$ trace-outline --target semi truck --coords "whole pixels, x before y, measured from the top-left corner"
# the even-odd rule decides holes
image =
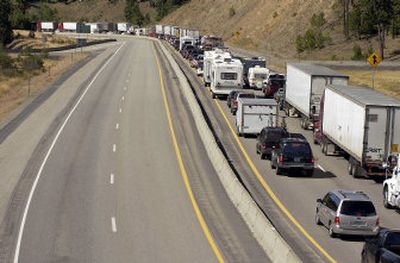
[[[163,25],[156,25],[155,28],[155,32],[157,36],[157,37],[162,38],[164,34],[163,27]]]
[[[320,144],[322,148],[322,152],[327,155],[345,153],[348,157],[348,173],[354,177],[368,177],[385,176],[388,170],[392,170],[396,164],[393,157],[397,155],[399,151],[398,147],[400,142],[400,101],[366,87],[338,85],[328,85],[325,90],[320,103],[319,119],[316,123],[314,129],[314,142]]]
[[[294,116],[301,117],[301,127],[304,129],[308,129],[312,128],[314,123],[318,118],[319,114],[320,100],[326,86],[330,84],[347,85],[349,77],[328,68],[322,66],[306,63],[287,63],[287,77],[284,109],[287,115],[292,117]]]
[[[117,32],[120,33],[129,33],[131,26],[131,24],[129,23],[117,23]]]
[[[254,135],[258,135],[264,127],[276,127],[278,123],[278,111],[279,113],[278,105],[275,100],[271,99],[245,98],[238,98],[238,106],[236,116],[236,131],[238,136]]]
[[[211,78],[210,89],[212,93],[213,98],[221,96],[227,96],[233,90],[238,90],[243,88],[243,66],[240,60],[229,57],[224,57],[226,58],[215,59],[211,66]]]

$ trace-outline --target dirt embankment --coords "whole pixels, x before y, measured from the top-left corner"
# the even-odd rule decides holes
[[[302,54],[300,59],[349,60],[353,54],[353,47],[357,42],[362,48],[365,53],[369,45],[378,50],[378,45],[375,39],[359,41],[355,39],[346,42],[342,33],[342,26],[332,6],[338,1],[334,0],[251,0],[245,1],[227,0],[223,1],[207,0],[195,0],[183,6],[165,18],[161,23],[183,26],[197,29],[206,34],[215,34],[223,36],[227,43],[236,47],[264,52],[268,52],[271,56],[282,59],[298,59],[294,43],[297,36],[306,32],[310,26],[310,20],[313,14],[324,13],[327,22],[323,30],[325,34],[330,36],[331,42],[327,47],[314,52]],[[400,39],[388,39],[387,48],[387,55],[400,46]]]

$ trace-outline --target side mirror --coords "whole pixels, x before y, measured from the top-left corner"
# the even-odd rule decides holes
[[[322,199],[320,198],[318,198],[317,201],[317,203],[322,203]]]

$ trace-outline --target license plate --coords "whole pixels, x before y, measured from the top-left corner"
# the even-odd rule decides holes
[[[301,162],[301,158],[299,157],[295,157],[294,160],[296,162]]]
[[[356,221],[354,221],[353,224],[358,226],[362,226],[366,225],[366,221],[358,220]]]

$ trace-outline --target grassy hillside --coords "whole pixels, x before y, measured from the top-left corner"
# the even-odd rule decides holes
[[[323,32],[331,37],[331,42],[323,49],[301,54],[302,58],[317,59],[350,59],[353,54],[353,47],[355,43],[359,44],[365,53],[370,45],[375,49],[379,47],[375,38],[361,41],[355,40],[346,41],[342,33],[342,25],[332,8],[337,0],[249,0],[245,1],[229,0],[222,1],[208,0],[199,0],[188,3],[166,17],[162,22],[166,24],[173,24],[200,29],[202,32],[222,35],[227,43],[237,47],[267,52],[277,57],[288,58],[298,58],[294,42],[297,36],[305,33],[310,26],[310,19],[314,13],[324,12],[327,22],[323,27]],[[400,46],[400,39],[388,39],[387,48],[388,54]]]

